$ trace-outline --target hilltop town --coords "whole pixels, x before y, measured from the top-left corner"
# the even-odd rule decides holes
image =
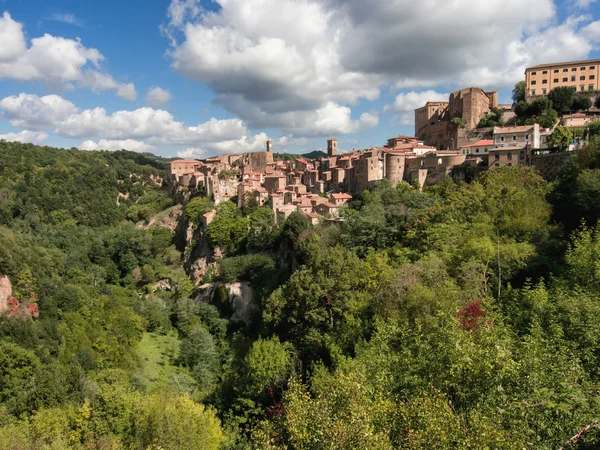
[[[590,125],[600,118],[600,110],[594,106],[600,75],[600,59],[540,65],[525,69],[525,80],[517,84],[513,97],[515,101],[512,105],[498,104],[498,91],[485,91],[477,87],[470,87],[451,93],[447,102],[431,101],[415,110],[415,136],[396,135],[380,146],[340,153],[337,140],[332,137],[327,140],[327,155],[317,159],[298,158],[286,161],[275,160],[271,140],[266,141],[264,152],[223,155],[202,160],[173,160],[166,165],[169,184],[205,193],[218,203],[236,197],[239,207],[251,201],[271,207],[277,220],[285,220],[293,211],[302,211],[314,225],[322,218],[333,220],[338,217],[340,207],[378,181],[386,180],[393,184],[405,181],[419,188],[435,184],[449,175],[458,180],[469,180],[479,172],[497,167],[527,165],[535,166],[544,178],[552,178],[572,153],[580,148],[590,137]],[[208,212],[204,218],[206,227],[211,221],[215,212]]]

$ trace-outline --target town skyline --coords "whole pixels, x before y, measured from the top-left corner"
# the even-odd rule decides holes
[[[357,2],[326,2],[300,1],[259,2],[174,0],[170,2],[129,2],[123,14],[111,14],[119,8],[111,3],[81,5],[63,1],[34,8],[17,1],[5,0],[0,7],[0,124],[0,138],[69,148],[147,151],[166,157],[197,158],[263,150],[265,140],[272,139],[275,152],[301,153],[323,149],[326,137],[336,136],[341,152],[381,145],[389,136],[414,134],[414,110],[429,101],[444,100],[452,92],[470,85],[499,92],[499,103],[510,103],[511,86],[524,78],[524,68],[537,64],[599,57],[600,25],[597,2],[582,1],[554,2],[548,1],[489,3],[483,9],[467,0],[456,6],[431,3],[414,7],[403,1],[371,3],[367,11]],[[470,23],[469,32],[450,33],[444,24]]]

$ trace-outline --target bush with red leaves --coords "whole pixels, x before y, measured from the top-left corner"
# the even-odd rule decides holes
[[[479,298],[468,303],[457,312],[456,316],[460,321],[462,329],[467,330],[472,330],[476,329],[481,325],[492,326],[492,322],[484,320],[486,313],[485,309],[482,308],[482,304]]]

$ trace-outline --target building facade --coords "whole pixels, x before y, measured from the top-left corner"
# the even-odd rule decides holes
[[[600,59],[543,64],[530,67],[525,70],[526,96],[531,97],[542,95],[546,95],[553,89],[557,87],[569,86],[575,88],[577,92],[594,91],[599,89],[598,79],[600,75]]]

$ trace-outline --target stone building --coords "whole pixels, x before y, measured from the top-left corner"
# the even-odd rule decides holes
[[[200,167],[204,165],[201,161],[197,160],[183,160],[181,159],[172,161],[166,164],[166,169],[168,181],[174,183],[178,183],[181,176],[185,174],[191,174],[197,172]]]
[[[337,156],[338,152],[338,148],[337,139],[333,138],[331,138],[327,140],[327,153],[329,157]]]
[[[466,143],[459,142],[457,127],[451,125],[452,118],[461,118],[467,131],[475,129],[482,118],[494,108],[498,108],[498,91],[487,92],[477,87],[469,87],[450,94],[448,102],[428,102],[422,107],[415,109],[415,133],[416,137],[438,148],[455,148]]]
[[[527,155],[529,151],[527,147],[517,146],[508,146],[504,147],[496,148],[490,150],[488,164],[490,168],[493,167],[518,166],[527,164]]]
[[[507,127],[494,127],[493,135],[494,137],[494,147],[497,148],[512,146],[510,147],[518,146],[523,147],[528,146],[532,148],[541,148],[540,131],[540,127],[538,123],[533,125]]]

